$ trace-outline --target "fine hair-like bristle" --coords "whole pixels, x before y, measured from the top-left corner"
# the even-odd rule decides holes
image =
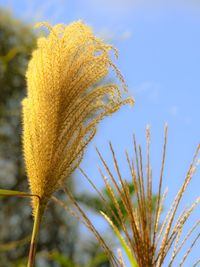
[[[143,164],[143,160],[141,147],[137,145],[135,137],[134,141],[135,163],[126,152],[126,157],[130,171],[135,192],[135,206],[129,190],[128,183],[123,177],[123,173],[120,172],[116,156],[111,143],[110,146],[117,177],[112,173],[99,151],[97,151],[106,170],[109,178],[102,174],[106,187],[113,201],[116,211],[114,217],[120,226],[128,246],[136,260],[138,267],[162,267],[167,255],[172,251],[171,258],[166,266],[171,267],[176,257],[185,243],[194,231],[200,224],[199,220],[193,225],[181,244],[180,239],[183,228],[186,222],[194,209],[200,203],[200,197],[188,208],[183,211],[175,222],[178,207],[186,189],[192,178],[200,162],[196,159],[200,149],[200,145],[198,146],[184,181],[171,206],[163,223],[160,218],[164,202],[166,196],[166,192],[162,192],[163,175],[166,151],[167,137],[167,128],[166,126],[163,154],[161,164],[160,177],[158,185],[158,192],[154,209],[153,208],[154,199],[155,197],[152,192],[152,169],[150,163],[150,131],[147,127],[147,147],[146,170],[146,178]],[[198,233],[194,240],[178,266],[182,266],[190,252],[200,236]],[[115,226],[106,214],[103,215],[115,231]],[[124,206],[120,207],[117,201],[119,195]],[[127,211],[127,221],[124,219],[123,210]]]
[[[150,131],[147,127],[147,133],[146,173],[144,169],[142,149],[137,144],[134,136],[133,147],[135,156],[134,159],[126,152],[126,158],[135,194],[131,194],[128,181],[124,177],[123,171],[120,171],[117,158],[111,143],[109,143],[115,169],[115,173],[111,170],[98,149],[97,152],[107,174],[107,176],[99,169],[102,177],[105,183],[106,189],[112,202],[112,207],[110,201],[100,192],[96,186],[83,170],[79,168],[81,172],[98,194],[104,204],[105,210],[101,213],[110,225],[114,232],[121,242],[122,246],[130,260],[130,266],[144,267],[161,267],[165,263],[169,267],[175,266],[174,262],[184,245],[188,240],[200,224],[200,220],[198,220],[183,237],[183,227],[190,217],[193,211],[200,201],[200,197],[189,207],[183,210],[177,218],[178,208],[185,191],[198,167],[200,163],[198,157],[200,149],[200,144],[197,148],[191,164],[185,178],[168,211],[166,216],[162,222],[161,216],[167,192],[162,190],[163,178],[167,140],[167,126],[165,132],[163,155],[161,161],[161,166],[160,175],[158,183],[158,193],[153,194],[152,181],[152,169],[150,159]],[[119,260],[113,257],[112,250],[105,245],[105,241],[98,237],[96,238],[101,241],[100,243],[110,257],[112,266],[124,266],[122,255],[119,255]],[[176,266],[182,266],[199,238],[199,232],[194,238],[188,249],[182,259]],[[94,233],[94,228],[93,223],[89,222],[88,228]],[[78,205],[75,199],[70,196],[72,202]],[[79,220],[86,220],[81,214]],[[197,266],[199,261],[190,266]],[[70,192],[66,192],[69,197]],[[81,208],[79,205],[79,215]]]
[[[80,21],[69,24],[68,26],[61,25],[57,25],[53,27],[47,23],[42,23],[38,26],[45,26],[50,31],[49,35],[38,38],[37,48],[33,53],[26,72],[28,91],[27,96],[23,101],[23,144],[25,161],[31,192],[39,196],[41,200],[41,204],[44,208],[52,194],[61,186],[64,179],[70,175],[79,164],[82,158],[84,150],[87,145],[94,136],[96,132],[96,125],[104,117],[111,114],[116,111],[124,104],[133,104],[133,99],[129,98],[123,99],[121,93],[126,87],[124,80],[121,74],[110,58],[110,51],[115,49],[111,46],[106,44],[101,40],[95,37],[90,27]],[[109,74],[111,68],[115,73],[119,83],[98,83]],[[36,207],[36,203],[33,199],[33,211]]]

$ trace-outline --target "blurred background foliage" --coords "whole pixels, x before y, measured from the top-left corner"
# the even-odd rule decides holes
[[[23,191],[29,191],[23,162],[21,138],[21,101],[25,94],[26,83],[25,78],[26,67],[32,51],[36,44],[36,35],[32,30],[32,26],[13,17],[13,15],[4,10],[0,9],[0,115],[0,188]],[[110,266],[107,258],[100,248],[97,242],[93,239],[89,240],[80,239],[80,230],[78,221],[65,213],[62,209],[52,202],[45,216],[45,226],[41,230],[38,248],[37,266],[74,267],[105,267]],[[0,267],[21,267],[26,266],[26,261],[29,245],[30,236],[32,229],[32,218],[30,204],[30,200],[26,199],[11,197],[0,197]],[[74,189],[75,188],[74,179],[68,179],[68,186],[75,196],[78,202],[94,212],[104,209],[104,203],[97,197],[88,193],[76,193]],[[111,202],[107,192],[103,190],[105,197]],[[130,183],[130,189],[133,194],[135,190]],[[64,197],[64,193],[59,192],[59,198]]]

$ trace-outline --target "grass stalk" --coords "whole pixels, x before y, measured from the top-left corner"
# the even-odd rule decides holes
[[[34,216],[34,222],[32,234],[30,247],[29,252],[28,262],[27,267],[34,267],[36,254],[38,238],[40,227],[42,214],[41,211],[40,199],[38,197],[38,203],[35,215]]]
[[[31,242],[29,252],[28,262],[27,267],[34,267],[36,253],[38,237],[39,233],[40,226],[42,215],[41,205],[40,198],[38,195],[30,194],[25,192],[17,191],[12,190],[0,189],[0,197],[7,197],[11,196],[22,197],[37,197],[37,201],[38,200],[36,212],[34,216],[34,222],[32,234],[31,238]]]

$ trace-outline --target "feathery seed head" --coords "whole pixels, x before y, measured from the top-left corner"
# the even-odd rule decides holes
[[[37,44],[37,48],[33,53],[26,73],[28,89],[27,97],[23,101],[23,123],[24,127],[23,138],[24,154],[26,166],[31,192],[39,196],[44,209],[52,194],[59,188],[66,177],[68,177],[79,164],[82,158],[85,147],[90,141],[96,133],[96,125],[104,117],[111,114],[116,111],[124,104],[133,104],[133,98],[122,99],[120,86],[113,83],[106,84],[101,82],[109,73],[110,69],[114,70],[122,88],[126,89],[125,82],[121,74],[110,58],[110,52],[114,48],[94,36],[91,28],[86,25],[82,22],[78,21],[65,26],[60,24],[53,27],[47,23],[40,23],[39,26],[45,25],[50,32],[48,36],[39,38]],[[36,203],[33,200],[33,211],[36,207]]]
[[[141,147],[137,145],[135,137],[134,138],[134,150],[135,156],[133,159],[126,151],[126,158],[134,190],[134,196],[132,196],[129,186],[119,167],[117,158],[111,143],[110,147],[116,172],[111,171],[109,167],[99,151],[97,151],[101,161],[108,175],[107,179],[101,170],[101,175],[105,183],[106,188],[113,203],[114,208],[110,206],[108,202],[104,200],[105,207],[107,207],[106,213],[101,213],[113,229],[130,261],[130,266],[147,267],[160,267],[164,264],[169,267],[176,266],[181,267],[185,261],[195,244],[200,237],[200,233],[198,232],[181,261],[179,265],[174,265],[177,256],[188,239],[200,225],[200,219],[193,225],[192,225],[188,233],[184,236],[183,230],[186,222],[190,219],[192,213],[200,202],[200,197],[197,198],[191,206],[183,210],[177,219],[178,208],[186,190],[199,165],[198,157],[200,150],[200,146],[198,146],[184,181],[174,200],[169,208],[164,221],[161,221],[161,216],[167,192],[162,192],[163,177],[166,153],[167,137],[167,127],[166,125],[165,132],[163,155],[161,161],[160,177],[158,185],[158,193],[156,197],[153,193],[152,180],[153,182],[150,154],[150,130],[148,126],[146,136],[147,140],[146,167],[146,172],[144,166],[144,160]],[[190,266],[197,266],[198,260],[195,264]],[[83,173],[86,178],[90,181],[87,176]],[[119,267],[122,265],[112,265]],[[121,201],[122,205],[118,205]],[[171,257],[167,256],[171,254]]]

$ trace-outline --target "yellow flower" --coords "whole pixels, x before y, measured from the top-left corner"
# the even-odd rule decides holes
[[[117,68],[112,62],[110,58],[110,52],[113,48],[94,36],[91,28],[86,25],[83,22],[79,21],[66,26],[62,25],[57,25],[53,27],[47,23],[39,24],[46,26],[50,32],[47,37],[41,37],[38,39],[37,48],[34,52],[30,61],[26,75],[27,79],[28,91],[27,96],[23,101],[23,124],[24,128],[23,135],[24,154],[28,178],[32,194],[40,196],[41,200],[41,204],[44,209],[50,197],[62,184],[65,178],[67,178],[79,164],[82,158],[85,147],[95,135],[97,123],[104,117],[111,114],[116,111],[124,104],[134,102],[131,98],[122,99],[120,86],[113,83],[106,83],[104,79],[109,73],[110,69],[114,70],[122,88],[126,87],[122,76]],[[37,203],[33,201],[33,210],[35,211]]]

